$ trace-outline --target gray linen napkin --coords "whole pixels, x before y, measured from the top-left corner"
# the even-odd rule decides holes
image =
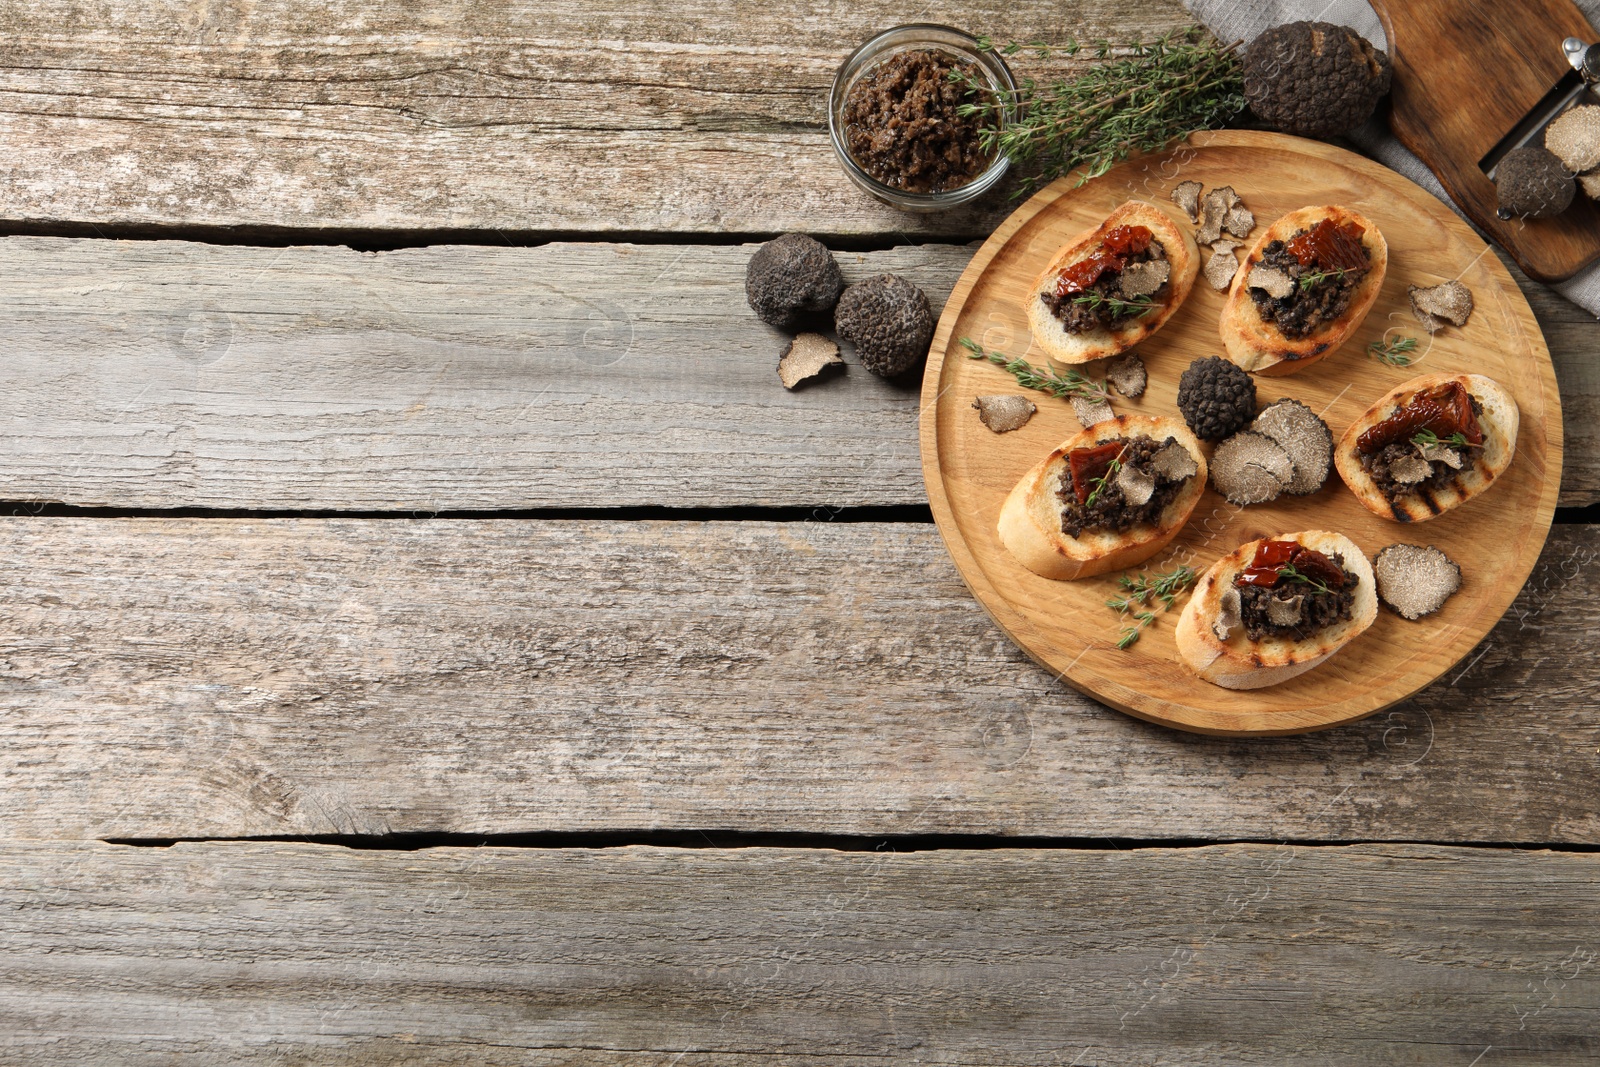
[[[1377,16],[1366,0],[1184,0],[1190,11],[1222,41],[1250,40],[1266,29],[1292,20],[1309,19],[1349,26],[1380,47],[1386,47],[1386,37]],[[1350,135],[1348,139],[1368,155],[1415,182],[1455,208],[1431,171],[1390,133],[1383,118],[1375,118]],[[1595,265],[1552,288],[1600,318],[1600,265]],[[1574,0],[1592,24],[1600,25],[1600,0]],[[1559,47],[1560,41],[1552,41],[1552,48]]]

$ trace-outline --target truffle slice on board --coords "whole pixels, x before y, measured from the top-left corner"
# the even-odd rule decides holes
[[[1171,193],[1171,200],[1187,214],[1192,222],[1199,222],[1199,202],[1203,187],[1199,181],[1187,180],[1176,185]]]
[[[1241,506],[1270,502],[1278,497],[1293,480],[1293,466],[1288,453],[1266,435],[1247,430],[1234,435],[1218,445],[1210,462],[1210,472],[1213,485],[1230,503]]]
[[[1332,467],[1334,440],[1330,428],[1311,408],[1296,400],[1285,398],[1263,408],[1249,428],[1269,437],[1287,453],[1291,461],[1293,474],[1284,490],[1292,495],[1308,495],[1318,492],[1324,485]]]
[[[1460,587],[1462,579],[1460,567],[1442,551],[1432,545],[1425,547],[1401,543],[1384,547],[1374,559],[1374,570],[1380,600],[1405,619],[1414,620],[1437,611]]]
[[[1131,399],[1136,399],[1144,393],[1148,382],[1147,370],[1141,358],[1135,353],[1130,352],[1112,362],[1108,367],[1106,373],[1106,380],[1122,394]]]
[[[1220,291],[1225,291],[1229,288],[1238,269],[1238,260],[1231,250],[1226,252],[1214,251],[1207,261],[1204,271],[1205,278],[1212,287]]]
[[[1070,401],[1076,417],[1084,428],[1088,428],[1099,423],[1114,419],[1116,415],[1109,403],[1103,400],[1091,400],[1080,397],[1072,397]]]
[[[1414,315],[1431,334],[1447,324],[1459,327],[1465,326],[1474,308],[1474,301],[1470,290],[1458,280],[1451,280],[1432,287],[1424,288],[1413,285],[1408,287],[1408,295]]]
[[[996,433],[1005,433],[1019,429],[1026,424],[1037,411],[1036,404],[1022,395],[1002,395],[980,396],[975,398],[972,406],[978,410],[980,420],[987,428]]]
[[[1580,174],[1600,166],[1600,106],[1588,105],[1573,108],[1563,113],[1545,129],[1545,147],[1557,157],[1569,172]]]

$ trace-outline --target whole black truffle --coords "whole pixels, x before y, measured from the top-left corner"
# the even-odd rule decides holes
[[[751,258],[747,268],[746,291],[748,303],[762,320],[782,330],[793,332],[833,311],[845,287],[843,275],[831,252],[817,240],[804,234],[784,234],[762,245]]]
[[[1557,156],[1546,148],[1530,145],[1510,151],[1498,164],[1495,180],[1497,184],[1500,213],[1505,217],[1522,216],[1540,219],[1559,215],[1570,206],[1576,194],[1576,181]]]
[[[1226,359],[1214,356],[1194,361],[1181,375],[1177,399],[1178,406],[1188,426],[1201,439],[1215,442],[1231,436],[1249,424],[1255,415],[1255,383],[1248,373]]]
[[[882,378],[896,378],[912,370],[925,357],[936,323],[926,296],[917,286],[893,274],[881,274],[850,286],[839,300],[835,315],[838,334],[856,346],[863,365]]]
[[[1327,138],[1350,132],[1371,117],[1379,100],[1389,91],[1392,71],[1389,56],[1348,27],[1322,22],[1298,21],[1267,30],[1250,43],[1244,58],[1244,94],[1251,109],[1262,119],[1283,132],[1308,137]]]

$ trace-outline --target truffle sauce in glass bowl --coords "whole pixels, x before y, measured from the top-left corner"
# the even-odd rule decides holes
[[[953,28],[930,24],[914,24],[892,28],[870,39],[847,58],[836,75],[828,101],[831,142],[848,176],[856,185],[883,202],[910,211],[936,211],[968,203],[993,188],[1005,175],[1009,162],[1003,154],[985,152],[979,142],[980,116],[959,116],[957,108],[972,99],[966,87],[948,77],[952,68],[965,72],[996,94],[1016,92],[1013,76],[997,52],[981,50],[976,38]]]

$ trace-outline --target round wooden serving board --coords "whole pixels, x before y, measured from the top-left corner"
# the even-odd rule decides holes
[[[1495,254],[1441,202],[1394,172],[1327,144],[1265,133],[1230,131],[1196,136],[1184,147],[1126,162],[1078,189],[1066,178],[1039,192],[1001,225],[966,268],[942,314],[925,373],[919,441],[932,512],[963,578],[983,606],[1023,649],[1074,687],[1132,715],[1183,729],[1229,735],[1290,734],[1359,719],[1414,694],[1458,663],[1490,632],[1525,583],[1545,542],[1559,487],[1562,451],[1561,405],[1549,353],[1527,302]],[[1372,627],[1320,666],[1284,684],[1256,691],[1227,691],[1188,674],[1176,652],[1172,632],[1185,596],[1126,652],[1115,647],[1123,620],[1103,602],[1117,591],[1116,573],[1070,582],[1047,581],[1017,564],[996,538],[996,522],[1004,497],[1023,474],[1080,428],[1068,402],[1024,389],[1000,366],[968,358],[960,337],[1043,366],[1045,353],[1032,343],[1022,306],[1033,280],[1060,248],[1130,198],[1164,203],[1176,182],[1192,179],[1210,188],[1231,185],[1257,217],[1256,235],[1286,212],[1311,204],[1343,204],[1373,220],[1388,241],[1390,260],[1381,295],[1361,328],[1341,349],[1296,375],[1256,378],[1260,404],[1292,396],[1322,414],[1336,438],[1375,401],[1404,380],[1424,373],[1473,371],[1494,377],[1511,391],[1522,413],[1514,462],[1498,483],[1478,498],[1432,521],[1407,526],[1378,518],[1362,507],[1334,471],[1320,493],[1239,509],[1208,488],[1182,534],[1142,570],[1187,563],[1201,571],[1248,539],[1311,528],[1339,530],[1371,556],[1395,541],[1438,545],[1464,570],[1463,588],[1435,615],[1410,623],[1383,608]],[[1138,350],[1149,370],[1149,388],[1137,402],[1115,397],[1116,412],[1176,415],[1177,378],[1193,359],[1222,353],[1217,324],[1225,298],[1201,278],[1180,312]],[[1430,286],[1455,277],[1466,283],[1477,307],[1465,328],[1447,327],[1430,339],[1408,310],[1407,285]],[[1026,392],[1040,410],[1023,429],[998,436],[982,426],[972,405],[975,396]],[[1409,369],[1387,366],[1367,354],[1368,343],[1385,335],[1418,337],[1417,361]]]

